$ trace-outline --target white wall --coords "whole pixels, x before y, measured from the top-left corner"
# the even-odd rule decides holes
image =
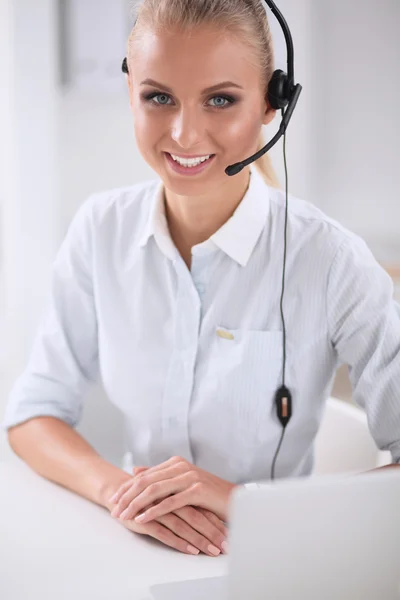
[[[1,283],[2,295],[1,336],[0,342],[2,407],[12,379],[20,370],[27,359],[30,347],[47,294],[50,267],[61,239],[58,212],[56,136],[56,92],[54,83],[56,75],[56,57],[54,49],[57,45],[55,3],[51,0],[20,1],[1,0],[0,38],[2,46],[1,78],[5,84],[2,88],[2,134],[0,138],[2,175],[0,192],[1,220]]]
[[[33,5],[30,1],[21,1],[17,3],[3,1],[3,10],[6,5],[8,29],[6,53],[8,60],[3,66],[10,85],[5,86],[7,124],[2,142],[2,152],[4,157],[1,196],[2,230],[2,259],[1,264],[4,280],[6,323],[6,342],[7,358],[15,360],[26,359],[26,345],[32,339],[47,291],[49,269],[61,239],[58,212],[56,134],[56,102],[57,96],[54,84],[56,65],[54,50],[56,44],[54,3],[50,0],[39,0]],[[4,343],[1,347],[4,353]]]
[[[398,168],[399,160],[400,113],[399,109],[400,87],[399,69],[400,53],[400,2],[396,0],[381,0],[377,2],[370,0],[338,0],[334,2],[314,2],[315,30],[315,50],[318,54],[318,71],[319,99],[317,113],[319,159],[315,163],[315,172],[318,185],[315,199],[325,211],[351,229],[363,236],[380,255],[385,253],[385,246],[390,246],[392,255],[400,262],[400,212]]]
[[[4,211],[5,198],[11,194],[14,186],[13,162],[14,146],[13,142],[11,114],[12,100],[11,89],[12,83],[11,79],[12,73],[11,40],[10,15],[10,0],[0,0],[0,73],[2,84],[2,92],[0,96],[0,211],[0,226],[2,234],[0,241],[0,280],[2,284],[0,288],[0,340],[5,339],[5,268],[4,261],[5,245],[3,237],[5,216]],[[0,345],[0,364],[4,359],[4,345]]]

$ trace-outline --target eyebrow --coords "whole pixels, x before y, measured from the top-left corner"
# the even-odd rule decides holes
[[[239,88],[240,89],[244,89],[243,87],[233,82],[229,81],[225,81],[220,83],[204,89],[202,93],[205,94],[224,88],[231,87]],[[139,85],[149,85],[154,87],[161,88],[169,93],[173,93],[172,89],[165,85],[157,82],[151,79],[146,79]]]

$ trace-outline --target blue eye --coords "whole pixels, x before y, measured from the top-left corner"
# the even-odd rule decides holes
[[[217,99],[221,99],[227,102],[228,104],[229,105],[234,103],[234,99],[230,97],[226,96],[214,96],[211,100]],[[219,108],[225,108],[226,104],[222,105],[217,105],[214,107]]]
[[[150,94],[144,96],[144,100],[153,104],[157,106],[168,106],[167,101],[162,101],[156,100],[156,98],[160,99],[164,99],[169,100],[167,99],[171,97],[169,95],[164,93],[153,92]],[[227,103],[212,106],[212,107],[221,109],[226,107],[235,103],[235,99],[232,97],[223,95],[223,96],[219,95],[214,97],[210,100],[221,99]]]
[[[169,97],[165,94],[153,93],[151,94],[145,98],[147,100],[159,105],[167,105],[163,102],[154,102],[154,98],[167,98]]]

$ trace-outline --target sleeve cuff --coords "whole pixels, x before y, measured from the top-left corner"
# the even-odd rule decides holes
[[[42,406],[36,411],[21,410],[16,412],[10,410],[11,414],[6,414],[6,415],[0,426],[2,430],[7,431],[12,427],[19,425],[34,418],[43,417],[54,417],[66,423],[72,427],[76,426],[78,421],[77,419],[59,410],[53,405],[49,405],[47,406]]]

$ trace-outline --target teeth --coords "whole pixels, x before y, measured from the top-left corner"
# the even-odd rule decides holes
[[[184,159],[177,156],[171,154],[173,160],[177,162],[181,165],[187,167],[191,167],[196,166],[209,159],[211,155],[206,155],[208,156],[201,157],[194,159]]]

